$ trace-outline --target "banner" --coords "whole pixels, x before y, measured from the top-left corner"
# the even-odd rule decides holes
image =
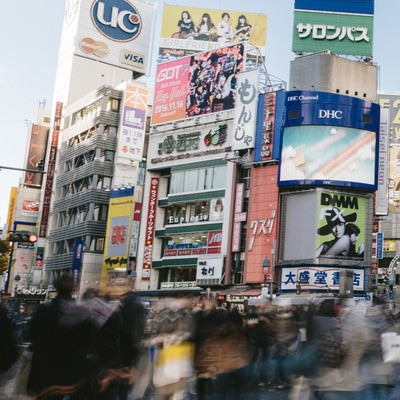
[[[239,44],[233,46],[225,47],[212,51],[178,59],[158,65],[157,69],[152,120],[152,124],[160,124],[190,117],[194,117],[235,108],[237,73],[243,70],[244,66],[243,45]]]
[[[263,14],[213,9],[170,5],[164,4],[158,62],[161,63],[196,53],[210,51],[225,46],[241,43],[247,43],[256,48],[258,55],[265,55],[267,24],[267,16]]]
[[[366,198],[364,197],[344,193],[340,194],[332,192],[325,192],[320,192],[317,228],[317,242],[316,257],[341,258],[346,258],[360,260],[364,260],[364,256],[366,235]]]

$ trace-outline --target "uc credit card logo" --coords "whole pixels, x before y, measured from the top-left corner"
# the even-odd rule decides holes
[[[130,41],[136,38],[140,33],[142,29],[142,20],[138,11],[129,1],[123,0],[95,0],[92,4],[90,11],[91,18],[93,23],[102,34],[111,40],[123,42]]]

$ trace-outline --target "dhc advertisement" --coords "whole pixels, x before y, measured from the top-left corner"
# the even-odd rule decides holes
[[[336,186],[360,188],[375,191],[377,187],[378,149],[380,114],[380,106],[375,103],[354,97],[331,93],[311,91],[291,91],[286,94],[286,111],[281,141],[280,155],[279,186]]]

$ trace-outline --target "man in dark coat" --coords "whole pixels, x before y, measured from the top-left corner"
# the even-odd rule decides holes
[[[57,297],[49,303],[40,306],[34,314],[29,328],[28,337],[31,343],[33,355],[30,374],[27,387],[29,393],[36,396],[45,390],[55,392],[63,392],[59,396],[55,395],[51,399],[62,399],[67,391],[76,392],[76,387],[80,387],[85,380],[89,371],[88,356],[92,334],[91,326],[86,309],[76,304],[72,297],[74,281],[70,275],[63,275],[56,281]]]
[[[5,307],[0,303],[0,373],[7,371],[14,363],[18,357],[18,352],[16,336],[14,326],[11,320],[7,315],[7,311]]]

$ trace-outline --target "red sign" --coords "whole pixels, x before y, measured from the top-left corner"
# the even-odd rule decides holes
[[[51,140],[51,144],[49,157],[49,161],[47,167],[46,181],[44,189],[43,205],[39,231],[39,237],[44,238],[47,236],[48,220],[50,212],[50,207],[54,177],[54,173],[56,164],[56,159],[58,143],[62,113],[63,104],[61,102],[57,102],[54,120],[53,131]]]
[[[147,221],[145,237],[144,253],[142,275],[142,280],[149,280],[152,262],[152,249],[154,237],[155,227],[155,220],[157,205],[158,192],[159,182],[159,178],[152,178],[151,183],[150,194],[148,206]]]

